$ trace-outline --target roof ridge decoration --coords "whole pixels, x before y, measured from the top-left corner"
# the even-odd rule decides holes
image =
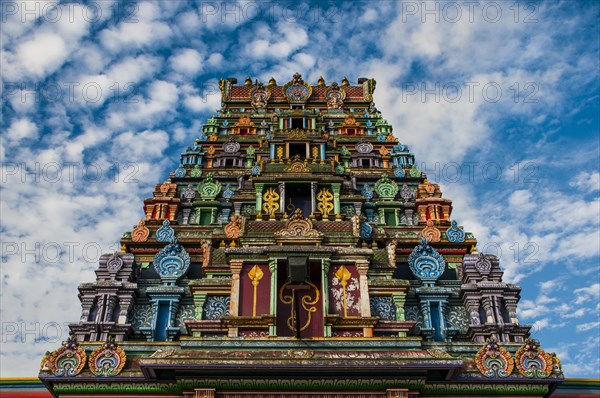
[[[323,238],[323,234],[314,228],[312,221],[309,219],[304,217],[302,209],[296,209],[287,222],[284,228],[274,233],[276,239],[280,244],[289,241],[294,241],[296,244],[299,241],[310,242],[319,244]]]
[[[214,173],[208,173],[205,179],[198,187],[198,191],[203,201],[214,200],[219,193],[220,193],[222,188],[222,184],[218,181],[214,179]]]
[[[284,93],[289,103],[296,104],[303,104],[309,99],[312,94],[312,86],[307,83],[308,82],[303,81],[302,77],[299,73],[295,73],[292,80],[284,85],[283,88]]]
[[[475,357],[476,366],[483,375],[490,378],[502,378],[510,376],[514,368],[514,360],[510,353],[503,348],[501,348],[495,339],[492,337],[487,339],[485,345],[477,353]]]
[[[346,93],[344,89],[339,87],[337,83],[333,82],[330,87],[326,89],[325,93],[325,97],[327,102],[327,109],[339,109],[343,108],[345,97],[346,99]]]
[[[172,242],[163,248],[154,258],[154,267],[165,285],[172,285],[186,273],[190,265],[190,257],[184,247],[179,244],[175,237]]]
[[[85,365],[87,358],[85,351],[80,346],[75,336],[72,333],[62,344],[62,346],[55,351],[47,355],[47,359],[44,365],[47,366],[53,375],[59,377],[72,377],[77,375],[81,372]]]
[[[170,222],[167,218],[163,222],[162,226],[156,231],[156,240],[160,242],[170,242],[174,239],[175,235],[175,232],[171,226],[170,228]]]
[[[465,233],[463,229],[459,227],[457,221],[452,219],[451,223],[451,227],[447,229],[446,233],[446,237],[449,242],[457,243],[464,242],[465,240]]]
[[[554,362],[552,356],[540,348],[540,343],[532,338],[527,338],[523,344],[515,354],[515,360],[518,372],[528,378],[546,378],[550,376],[554,367]]]
[[[269,99],[271,95],[271,91],[267,88],[260,82],[256,82],[254,90],[251,91],[250,96],[251,100],[251,104],[254,109],[262,109],[266,108]]]
[[[408,258],[409,267],[414,276],[421,280],[426,286],[433,286],[435,282],[443,273],[445,269],[446,263],[442,255],[429,245],[429,241],[425,238],[422,238],[418,246],[415,247]]]
[[[126,356],[125,352],[116,342],[114,336],[109,336],[106,342],[91,353],[89,359],[89,368],[92,374],[97,377],[113,377],[118,375],[124,367],[126,360]]]

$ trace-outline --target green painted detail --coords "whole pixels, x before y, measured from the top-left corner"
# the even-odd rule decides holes
[[[150,264],[150,262],[141,262],[140,267],[141,265],[141,269],[149,268]]]
[[[413,165],[409,172],[410,177],[417,178],[421,177],[421,172],[417,167],[416,165]]]
[[[191,390],[195,388],[212,388],[228,390],[250,390],[301,391],[315,391],[319,390],[326,391],[361,391],[384,390],[388,388],[406,388],[418,390],[424,388],[424,381],[420,380],[400,379],[393,379],[389,378],[383,379],[366,378],[356,379],[339,378],[334,379],[234,379],[205,379],[183,380],[179,380],[178,383],[182,391]]]
[[[341,165],[339,164],[335,166],[335,174],[339,175],[343,175],[345,172],[345,168]]]
[[[198,191],[200,195],[203,200],[214,200],[221,190],[222,186],[219,181],[214,180],[213,173],[209,173],[203,183],[198,186]]]
[[[95,383],[59,383],[55,384],[53,389],[55,393],[60,394],[93,393],[111,393],[134,394],[169,393],[181,393],[180,387],[174,384],[158,383],[139,383],[113,382],[105,383],[97,382]]]
[[[255,152],[255,148],[253,146],[249,146],[246,151],[247,155],[250,156],[254,156]]]
[[[191,178],[192,177],[198,178],[202,176],[202,170],[199,165],[195,165],[191,171],[190,174]]]
[[[515,396],[519,395],[532,396],[543,396],[547,394],[549,390],[548,385],[520,384],[495,384],[481,381],[483,383],[477,383],[451,384],[447,383],[433,384],[427,384],[419,392],[426,394],[443,394],[463,396],[477,395],[506,395]]]
[[[381,199],[388,201],[393,200],[397,194],[399,190],[398,185],[393,181],[386,175],[384,174],[377,182],[375,185],[375,189]]]

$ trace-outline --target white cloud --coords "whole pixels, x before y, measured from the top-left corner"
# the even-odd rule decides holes
[[[30,120],[26,118],[21,118],[12,122],[7,132],[7,136],[8,140],[12,143],[17,143],[25,139],[31,140],[35,140],[38,136],[38,128],[36,124]]]
[[[202,55],[197,51],[193,49],[185,49],[170,58],[170,63],[172,68],[177,72],[187,75],[191,76],[196,74],[202,70],[203,62]]]
[[[593,193],[600,190],[600,173],[596,171],[594,172],[590,172],[582,171],[575,176],[569,183],[569,185],[582,191],[585,193]]]
[[[577,325],[577,331],[579,332],[583,332],[588,331],[594,329],[600,329],[600,322],[596,321],[597,322],[590,322]]]

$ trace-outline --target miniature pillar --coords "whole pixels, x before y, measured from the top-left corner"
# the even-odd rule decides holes
[[[341,184],[337,183],[332,183],[331,186],[333,192],[334,198],[334,213],[336,214],[340,214],[340,192]]]
[[[270,259],[268,264],[271,275],[270,298],[270,314],[276,318],[277,300],[277,267],[278,263],[277,259]],[[269,326],[269,336],[276,336],[276,324],[274,324]]]
[[[356,264],[359,275],[360,301],[360,309],[362,317],[371,317],[370,306],[370,301],[368,289],[368,285],[367,274],[369,267],[369,260],[357,260]],[[369,327],[367,328],[363,328],[363,333],[364,337],[372,337],[373,333],[373,328]]]
[[[328,274],[331,262],[330,259],[321,259],[322,275],[322,282],[323,312],[324,316],[328,314],[329,307],[328,298],[329,298],[328,291]],[[331,325],[324,324],[324,337],[331,337]]]
[[[238,316],[239,310],[240,278],[240,274],[243,264],[243,260],[230,260],[230,266],[232,273],[232,280],[230,302],[230,316]],[[237,337],[237,328],[229,328],[229,337]]]

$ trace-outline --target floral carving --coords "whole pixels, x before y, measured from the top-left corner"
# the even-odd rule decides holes
[[[510,353],[503,348],[500,348],[495,339],[491,338],[486,340],[486,343],[483,348],[478,351],[475,357],[475,362],[478,369],[484,376],[492,378],[507,377],[511,374],[514,368],[514,361]]]
[[[149,229],[145,226],[145,222],[144,220],[140,220],[137,226],[134,227],[132,232],[131,235],[133,241],[136,242],[143,242],[147,241],[148,238],[150,233]]]
[[[428,220],[426,224],[426,226],[421,232],[422,236],[431,242],[439,242],[441,239],[441,233],[439,229],[434,226],[433,220]]]
[[[50,370],[54,376],[62,377],[66,376],[71,377],[78,375],[82,370],[85,365],[87,358],[85,351],[79,345],[74,335],[71,335],[62,345],[59,349],[51,353],[47,363]]]
[[[230,222],[224,227],[224,231],[227,238],[232,239],[238,239],[240,235],[242,235],[244,230],[245,220],[244,216],[238,215],[234,215],[230,217]]]
[[[175,235],[175,231],[170,227],[170,221],[167,219],[165,219],[162,226],[156,232],[156,240],[160,242],[171,242],[173,239]]]
[[[220,193],[222,186],[219,181],[214,180],[214,175],[211,173],[209,173],[203,183],[198,186],[198,191],[200,195],[203,200],[214,200],[216,196]]]
[[[190,256],[182,246],[175,240],[169,244],[154,257],[154,267],[164,282],[169,283],[173,283],[184,275],[188,270],[190,263]]]
[[[415,247],[408,258],[409,267],[414,276],[420,279],[427,284],[432,284],[441,276],[445,269],[446,264],[443,256],[430,246],[428,240],[423,238],[418,246]]]
[[[100,347],[99,347],[90,354],[89,363],[90,372],[95,376],[102,376],[107,377],[116,376],[120,373],[124,366],[126,361],[126,355],[124,350],[118,346],[113,337],[109,337],[107,341]]]
[[[554,366],[553,360],[550,354],[547,353],[539,347],[539,342],[531,338],[528,338],[515,354],[515,360],[518,372],[527,378],[546,378],[550,376],[553,370]]]
[[[381,199],[386,201],[390,201],[394,199],[399,190],[398,185],[390,179],[387,175],[383,175],[377,182],[375,186],[375,189]]]
[[[462,228],[459,228],[457,223],[454,219],[451,222],[451,227],[447,229],[446,234],[447,239],[451,242],[456,243],[464,242],[465,238],[465,234]]]
[[[313,228],[313,225],[311,220],[304,217],[301,209],[296,209],[286,224],[285,228],[274,233],[276,238],[311,239],[321,239],[323,235],[322,233]]]

